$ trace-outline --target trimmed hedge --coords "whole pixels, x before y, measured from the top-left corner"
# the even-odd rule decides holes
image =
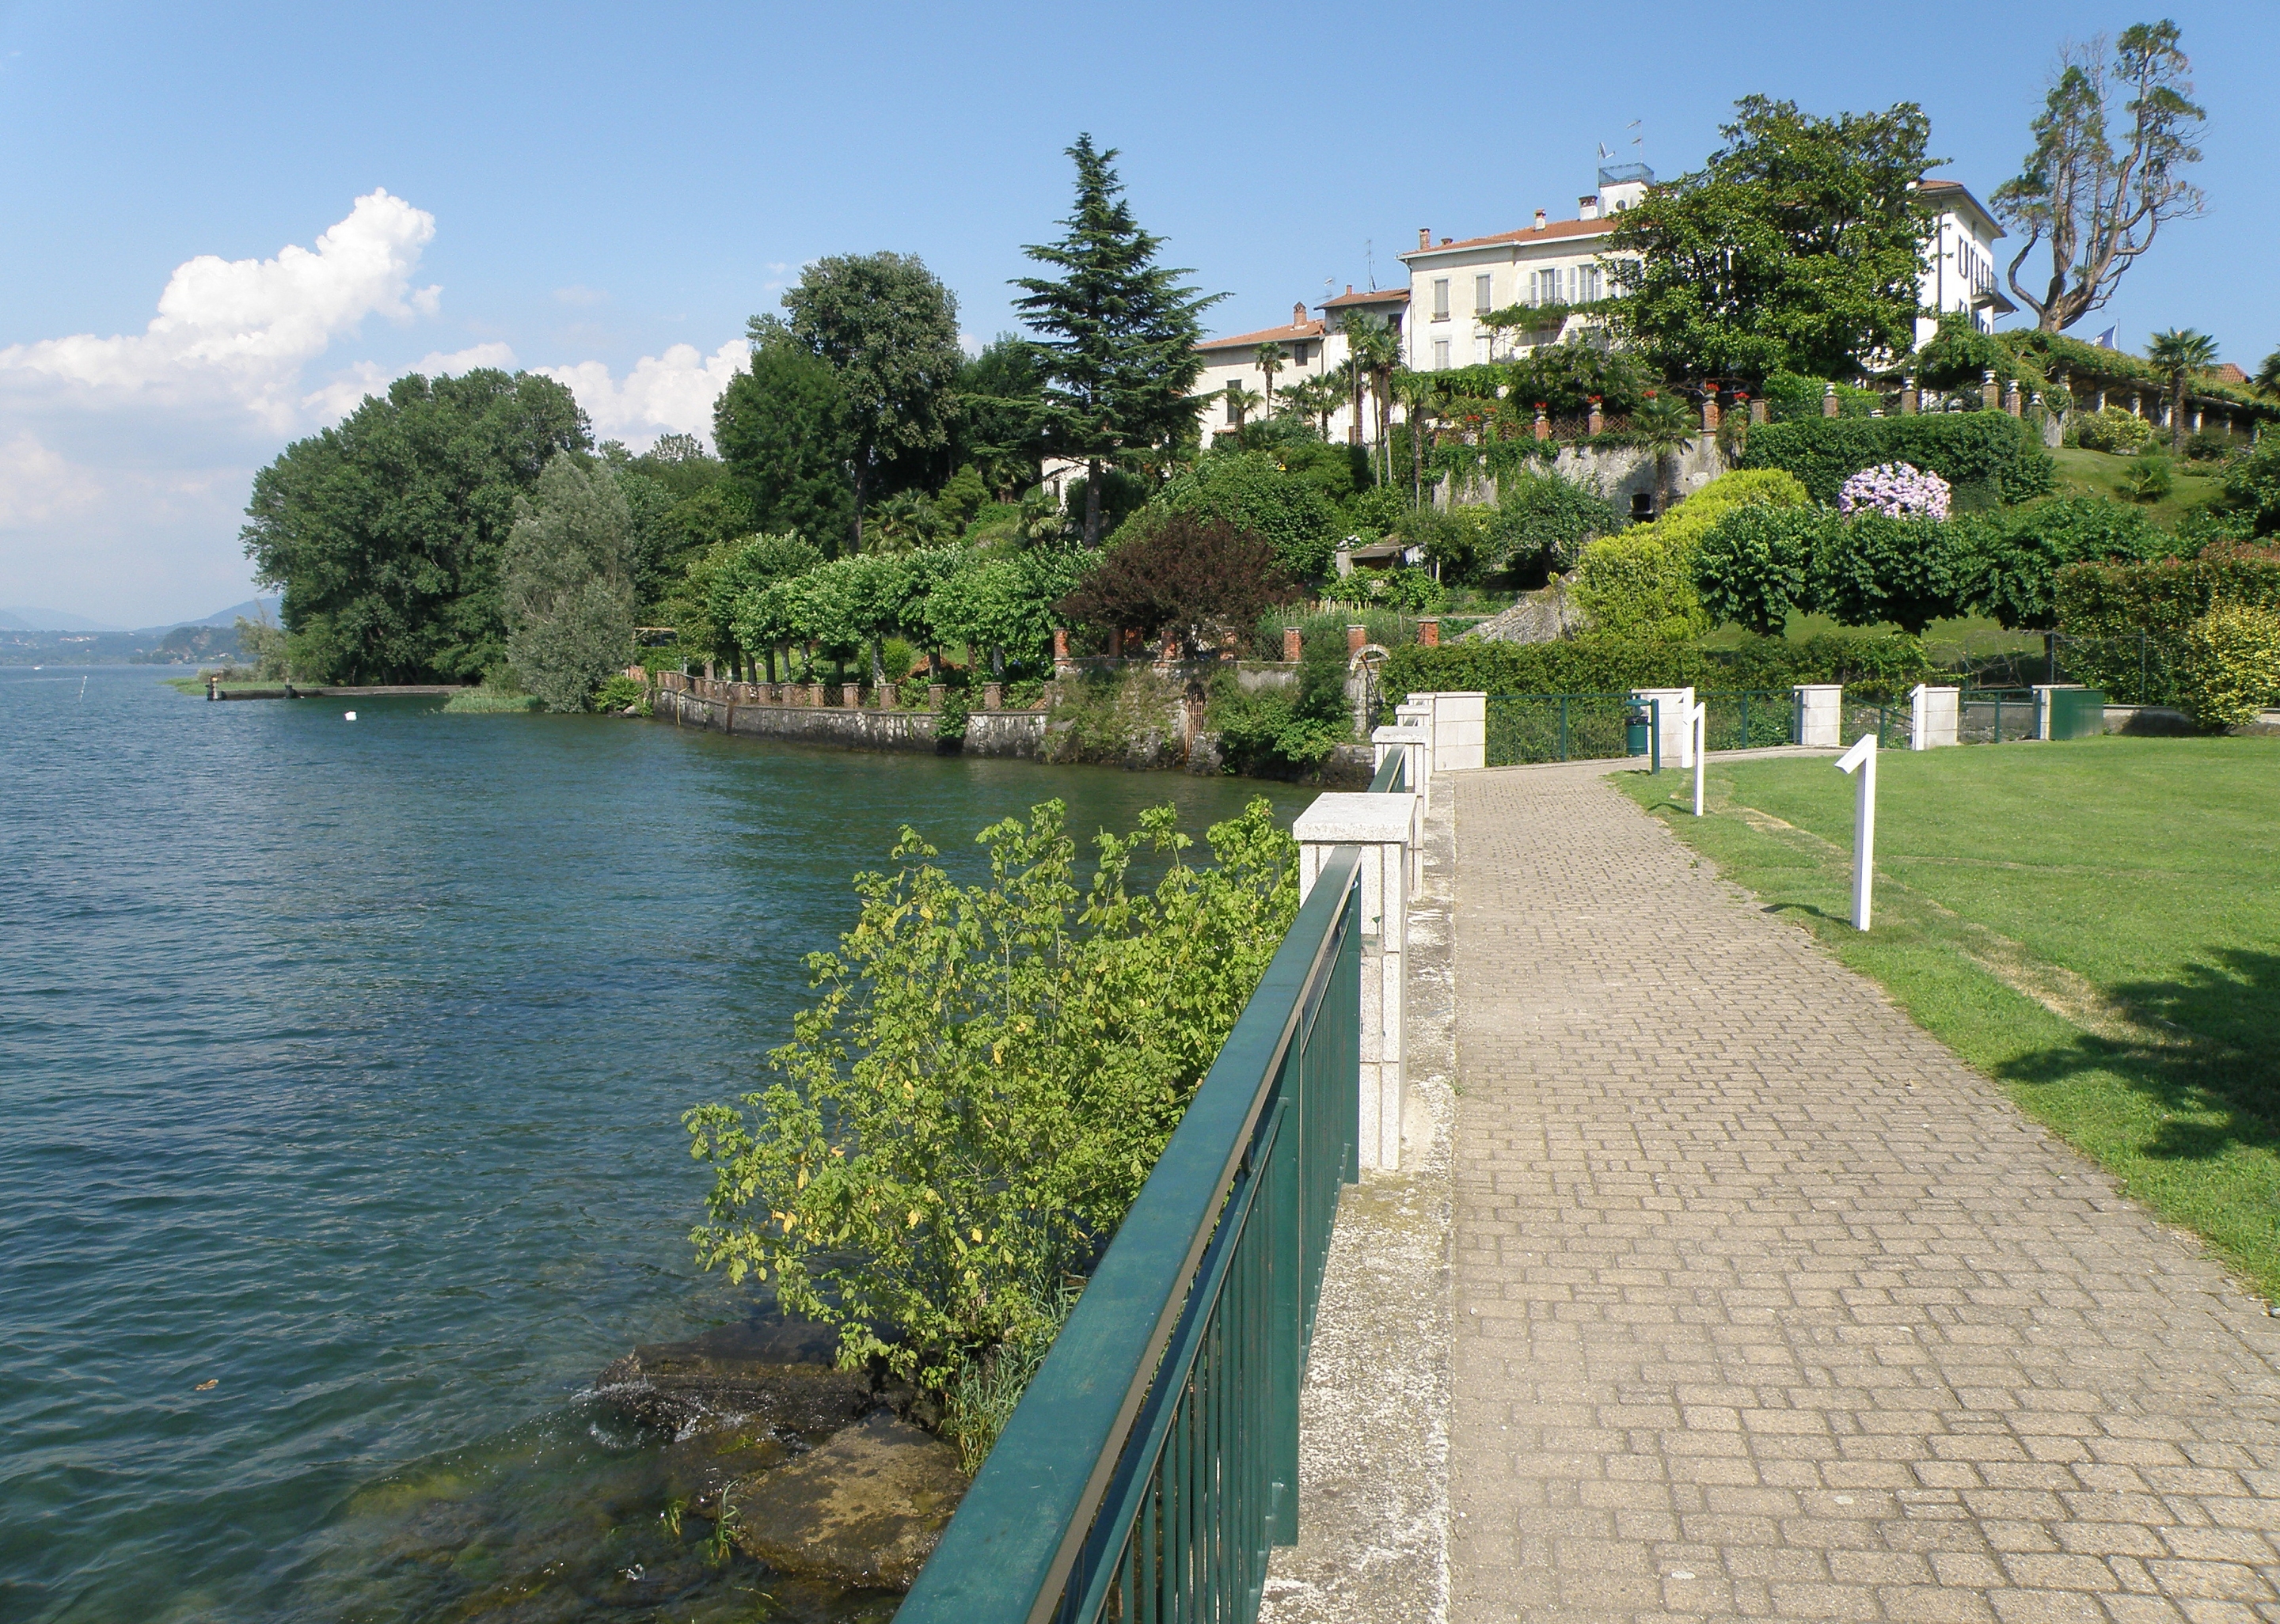
[[[2055,466],[2033,425],[2004,413],[1982,412],[1869,419],[1814,419],[1769,424],[1752,430],[1741,464],[1744,468],[1786,470],[1801,481],[1815,501],[1834,506],[1845,479],[1864,468],[1900,460],[1939,474],[1955,487],[1984,487],[2007,504],[2026,501],[2050,492],[2055,485]]]
[[[2175,699],[2180,653],[2191,631],[2212,609],[2226,604],[2280,611],[2280,559],[2213,552],[2193,560],[2171,559],[2145,564],[2078,564],[2059,571],[2053,593],[2058,629],[2068,639],[2068,671],[2074,679],[2100,689],[2117,703],[2158,704]]]
[[[1824,635],[1796,641],[1754,636],[1733,650],[1708,650],[1695,643],[1638,641],[1599,635],[1531,644],[1466,641],[1429,648],[1412,644],[1391,651],[1381,679],[1389,703],[1398,704],[1418,691],[1483,691],[1492,694],[1614,693],[1641,688],[1691,686],[1708,691],[1785,689],[1798,683],[1837,681],[1897,689],[1923,679],[1933,670],[1918,639],[1891,634],[1850,637]]]
[[[2280,613],[2269,608],[2238,603],[2219,604],[2194,623],[2183,640],[2177,682],[2179,697],[2198,724],[2213,730],[2246,724],[2268,705],[2280,702]]]

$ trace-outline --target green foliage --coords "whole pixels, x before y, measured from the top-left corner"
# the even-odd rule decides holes
[[[773,332],[766,342],[755,344],[748,368],[733,378],[715,405],[714,440],[744,502],[734,533],[755,528],[811,535],[836,550],[851,522],[851,492],[845,470],[856,451],[845,393],[828,364],[806,349]]]
[[[1712,623],[1696,583],[1696,553],[1722,515],[1740,506],[1800,507],[1807,499],[1799,481],[1776,469],[1725,473],[1652,522],[1631,527],[1585,547],[1578,566],[1576,597],[1598,630],[1614,635],[1653,641],[1681,641],[1701,635]]]
[[[1059,604],[1079,585],[1086,558],[1072,550],[1055,545],[1004,557],[970,556],[928,590],[923,607],[923,620],[936,638],[992,651],[993,669],[998,654],[1026,664],[1038,664],[1049,658],[1051,633],[1059,621]]]
[[[2251,533],[2257,535],[2280,535],[2280,433],[2268,433],[2261,436],[2253,448],[2226,466],[2220,479],[2217,502],[2226,512],[2245,516]]]
[[[593,711],[604,713],[621,713],[630,706],[640,715],[646,716],[651,714],[651,704],[647,685],[621,673],[609,677],[595,690],[590,702]]]
[[[1862,512],[1824,529],[1813,566],[1814,606],[1847,626],[1865,626],[1891,622],[1918,636],[1932,620],[1955,616],[1969,585],[1969,559],[1958,527],[1930,518],[1897,518],[1877,512]]]
[[[271,623],[264,609],[257,620],[237,616],[234,623],[235,643],[240,655],[252,663],[254,678],[263,681],[279,681],[289,675],[289,640],[283,629]]]
[[[1740,466],[1746,469],[1783,469],[1797,476],[1815,501],[1834,506],[1845,480],[1863,468],[1902,461],[1941,475],[1953,486],[1983,482],[1992,487],[2006,503],[2023,502],[2050,493],[2055,482],[2055,467],[2032,424],[2004,413],[1978,412],[1909,416],[1876,419],[1810,418],[1764,426],[1752,432]]]
[[[1617,329],[1645,364],[1668,376],[1760,379],[1781,369],[1817,376],[1851,375],[1876,351],[1906,351],[1913,343],[1922,250],[1930,235],[1934,210],[1917,187],[1928,166],[1929,120],[1914,103],[1899,103],[1883,113],[1822,119],[1802,113],[1794,104],[1754,96],[1743,99],[1703,170],[1654,189],[1620,217],[1608,251],[1629,264],[1620,280],[1626,291],[1611,304]]]
[[[1301,462],[1294,475],[1285,451],[1214,451],[1175,476],[1141,514],[1112,539],[1116,543],[1130,539],[1134,525],[1144,532],[1175,514],[1222,522],[1265,539],[1283,572],[1299,581],[1319,581],[1329,572],[1340,529],[1338,507],[1325,489],[1339,473],[1325,478],[1325,469],[1343,471],[1343,456]]]
[[[1815,560],[1827,543],[1827,532],[1841,520],[1825,508],[1779,508],[1752,505],[1732,509],[1722,514],[1702,541],[1695,558],[1695,578],[1704,609],[1714,623],[1737,622],[1762,635],[1779,635],[1791,610],[1807,608],[1814,602]]]
[[[2142,561],[2166,556],[2174,544],[2141,511],[2099,496],[2048,499],[1997,513],[1961,520],[1969,554],[1964,597],[1972,612],[1994,616],[2006,628],[2049,628],[2056,624],[2055,590],[2059,571],[2082,561]]]
[[[2124,470],[2123,485],[2128,494],[2138,502],[2157,503],[2172,493],[2175,482],[2174,466],[2169,458],[2156,447],[2149,446],[2139,452]]]
[[[519,684],[556,712],[582,712],[594,688],[630,657],[635,596],[628,565],[629,513],[612,473],[565,451],[557,454],[538,480],[535,501],[526,505],[502,550],[501,572],[508,662]]]
[[[1381,570],[1358,566],[1346,577],[1331,576],[1316,593],[1318,602],[1363,606],[1382,605],[1413,614],[1437,614],[1445,604],[1448,592],[1424,569],[1398,566]]]
[[[2183,637],[2177,671],[2178,698],[2201,727],[2216,730],[2248,723],[2266,706],[2280,703],[2280,611],[2248,604],[2220,604],[2194,621]]]
[[[1899,689],[1930,674],[1931,667],[1918,638],[1893,634],[1827,635],[1794,641],[1775,637],[1752,637],[1732,650],[1708,650],[1691,643],[1645,643],[1597,633],[1571,640],[1525,645],[1466,639],[1432,648],[1412,644],[1393,649],[1382,672],[1388,703],[1398,704],[1415,692],[1483,691],[1494,694],[1621,693],[1643,687],[1694,687],[1701,690],[1782,689],[1798,683],[1837,681]]]
[[[1552,418],[1588,417],[1592,396],[1598,396],[1603,412],[1610,417],[1633,413],[1658,381],[1632,357],[1621,350],[1604,348],[1579,335],[1558,344],[1540,346],[1529,355],[1503,365],[1503,377],[1482,380],[1488,387],[1467,389],[1464,393],[1496,399],[1498,385],[1506,385],[1516,418],[1522,413],[1531,421],[1535,403],[1543,402]]]
[[[972,468],[989,496],[1008,502],[1040,481],[1044,394],[1047,373],[1036,348],[1013,334],[1001,334],[978,355],[961,364],[958,381],[959,413],[953,442],[960,466]]]
[[[1552,573],[1562,573],[1574,567],[1587,543],[1619,530],[1623,521],[1611,503],[1598,493],[1553,473],[1522,473],[1502,482],[1482,563],[1489,571],[1501,573],[1520,566],[1539,562]]]
[[[283,588],[282,620],[291,638],[295,668],[313,680],[349,684],[463,681],[499,662],[505,644],[497,581],[498,556],[524,497],[556,453],[589,446],[587,421],[566,386],[538,375],[479,368],[457,378],[407,375],[364,402],[339,425],[292,444],[255,478],[242,538],[261,585]]]
[[[1385,536],[1423,550],[1426,558],[1439,566],[1444,581],[1469,581],[1478,579],[1488,568],[1486,559],[1491,547],[1490,531],[1498,510],[1476,504],[1431,505],[1408,509],[1405,508],[1385,529]]]
[[[2174,558],[2143,564],[2077,564],[2059,572],[2053,595],[2056,626],[2070,641],[2068,658],[2071,674],[2122,703],[2159,703],[2167,698],[2167,665],[2191,627],[2215,607],[2238,605],[2280,612],[2280,558],[2264,555],[2258,550],[2220,545],[2189,561]]]
[[[524,714],[542,710],[543,703],[535,696],[496,686],[488,681],[453,695],[442,708],[445,714]]]
[[[1768,419],[1775,423],[1822,419],[1829,381],[1781,370],[1766,378],[1760,392],[1767,403]],[[1882,391],[1837,381],[1835,386],[1839,418],[1868,418],[1883,407]]]
[[[1992,370],[1999,384],[2025,377],[2037,383],[2041,381],[2022,366],[2019,353],[1995,335],[1980,331],[1971,314],[1949,311],[1940,316],[1937,335],[1916,352],[1913,370],[1920,384],[1927,389],[1976,392],[1983,383],[1985,373]]]
[[[1098,866],[1084,888],[1058,801],[982,831],[989,881],[960,887],[908,828],[892,852],[896,870],[857,876],[861,914],[837,950],[808,959],[821,997],[770,1060],[783,1079],[736,1104],[703,1104],[686,1115],[694,1157],[714,1170],[705,1223],[692,1233],[702,1265],[774,1281],[785,1311],[836,1327],[843,1366],[880,1358],[897,1374],[938,1393],[974,1358],[1049,1335],[1066,1278],[1081,1274],[1113,1234],[1297,911],[1295,848],[1263,800],[1210,832],[1213,867],[1191,866],[1170,807],[1144,812],[1136,835],[1101,836]],[[1153,891],[1133,889],[1128,871],[1136,858],[1167,865]]]
[[[1353,740],[1353,717],[1346,689],[1348,666],[1343,627],[1325,627],[1305,639],[1296,687],[1245,691],[1235,672],[1221,672],[1213,679],[1206,722],[1219,735],[1223,761],[1229,771],[1265,773],[1315,767],[1338,746]]]
[[[1200,403],[1188,392],[1203,367],[1195,348],[1201,336],[1200,315],[1219,296],[1202,297],[1178,280],[1190,273],[1157,263],[1161,240],[1136,225],[1113,165],[1117,151],[1097,150],[1087,134],[1067,151],[1077,168],[1075,208],[1059,242],[1025,248],[1028,257],[1058,274],[1016,279],[1023,319],[1037,334],[1048,378],[1039,420],[1047,450],[1087,463],[1087,474],[1152,450],[1172,453],[1193,441]],[[1098,506],[1089,502],[1083,512],[1083,541],[1097,547],[1102,532]]]
[[[2108,406],[2097,412],[2077,414],[2068,424],[2068,431],[2076,443],[2087,450],[2122,455],[2133,454],[2154,443],[2156,436],[2153,426],[2121,407]]]
[[[881,252],[864,255],[828,256],[807,264],[798,282],[782,296],[787,318],[754,316],[748,327],[756,350],[786,343],[805,351],[825,365],[837,387],[848,443],[853,548],[860,550],[865,511],[874,490],[897,463],[918,463],[947,443],[963,358],[954,296],[916,256]]]

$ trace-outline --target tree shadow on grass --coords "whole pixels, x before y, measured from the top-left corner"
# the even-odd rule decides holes
[[[2149,1158],[2208,1161],[2240,1147],[2280,1152],[2280,954],[2217,949],[2176,981],[2129,983],[2111,989],[2108,997],[2135,1021],[2133,1035],[2082,1035],[2069,1043],[2023,1055],[1997,1068],[1998,1076],[2029,1086],[2064,1084],[2094,1070],[2118,1076],[2165,1114],[2161,1128],[2141,1148]]]

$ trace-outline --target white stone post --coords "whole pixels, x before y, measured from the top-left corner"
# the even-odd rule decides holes
[[[1433,725],[1434,709],[1430,695],[1419,695],[1396,707],[1394,726],[1398,728],[1421,733],[1425,737],[1420,764],[1424,781],[1411,784],[1412,789],[1423,790],[1437,767],[1433,753]]]
[[[1660,750],[1663,764],[1685,770],[1693,767],[1693,732],[1692,713],[1696,692],[1691,686],[1680,689],[1642,689],[1632,691],[1631,699],[1640,704],[1658,700],[1660,731]]]
[[[1934,687],[1920,684],[1911,690],[1911,749],[1917,750],[1957,745],[1959,742],[1960,689],[1953,687]]]
[[[1374,772],[1382,768],[1389,757],[1398,751],[1405,758],[1405,788],[1429,802],[1430,789],[1427,761],[1431,735],[1425,728],[1406,726],[1381,727],[1372,733]]]
[[[1359,1135],[1356,1160],[1360,1167],[1391,1171],[1399,1166],[1403,1094],[1403,1021],[1406,906],[1410,888],[1410,860],[1421,814],[1421,798],[1413,794],[1336,793],[1322,795],[1295,820],[1293,834],[1300,845],[1300,890],[1303,902],[1337,845],[1359,846],[1361,928]]]
[[[1485,765],[1486,692],[1444,692],[1432,695],[1433,770],[1444,772],[1482,769]]]
[[[1798,744],[1804,746],[1835,748],[1841,746],[1842,702],[1842,684],[1799,684],[1792,688],[1799,715]]]

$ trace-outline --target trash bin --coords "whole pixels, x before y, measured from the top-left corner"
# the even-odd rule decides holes
[[[1650,743],[1651,713],[1645,707],[1634,707],[1626,713],[1625,721],[1627,754],[1633,757],[1649,754]]]

